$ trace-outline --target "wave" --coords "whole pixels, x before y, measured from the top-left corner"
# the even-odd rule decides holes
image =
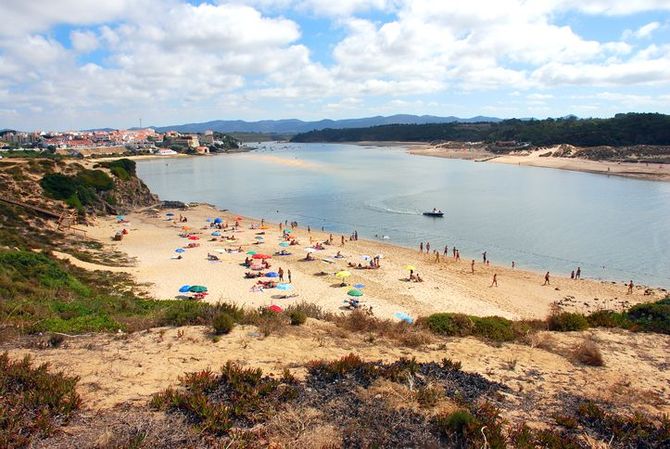
[[[393,214],[408,215],[419,215],[422,213],[418,210],[404,209],[396,209],[380,205],[377,205],[368,203],[364,203],[364,206],[368,209],[380,212]]]

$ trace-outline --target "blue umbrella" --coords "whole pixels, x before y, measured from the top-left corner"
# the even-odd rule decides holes
[[[223,220],[219,217],[218,217],[214,219],[214,223],[217,224],[219,224],[223,222]]]
[[[221,236],[221,233],[219,231],[215,231],[210,235],[215,236]]]
[[[213,220],[211,218],[207,218],[206,221],[206,222],[210,222]]]
[[[275,278],[279,276],[277,272],[269,272],[264,276],[271,278]]]
[[[174,251],[177,253],[183,253],[186,251],[182,248],[178,248]]]
[[[124,220],[125,218],[125,216],[123,215],[117,215],[116,218],[118,220]]]
[[[293,285],[291,284],[281,283],[283,284],[279,284],[275,287],[279,290],[286,291],[293,289]]]
[[[361,289],[365,287],[365,286],[366,285],[362,284],[358,283],[360,284],[356,284],[355,283],[354,288],[359,289]]]
[[[180,293],[185,293],[189,292],[189,291],[191,287],[190,285],[183,285],[179,290]]]
[[[291,243],[283,241],[285,242],[280,242],[279,245],[281,247],[287,247],[291,245],[289,244]]]
[[[414,321],[413,318],[406,313],[404,312],[397,312],[393,315],[397,318],[410,324],[413,324]]]

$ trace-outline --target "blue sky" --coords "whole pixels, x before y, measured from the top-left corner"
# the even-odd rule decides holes
[[[403,113],[468,116],[483,115],[502,117],[610,116],[618,112],[638,111],[670,113],[670,0],[476,0],[462,1],[408,0],[257,0],[215,1],[153,0],[121,0],[102,2],[91,0],[4,0],[0,6],[3,25],[0,29],[0,128],[35,129],[76,129],[106,126],[120,128],[137,126],[140,116],[145,125],[163,125],[219,119],[332,119]]]

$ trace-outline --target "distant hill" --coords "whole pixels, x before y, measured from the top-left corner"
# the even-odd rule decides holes
[[[651,113],[628,113],[605,119],[578,119],[573,116],[558,119],[530,120],[513,119],[495,122],[461,123],[398,124],[356,128],[315,130],[297,135],[292,138],[292,142],[344,142],[367,141],[401,141],[405,142],[418,141],[426,142],[435,141],[448,141],[523,142],[537,146],[564,144],[587,147],[603,146],[660,145],[670,145],[670,115]]]
[[[461,118],[453,116],[443,117],[424,115],[420,116],[414,115],[399,114],[390,116],[381,116],[353,119],[332,120],[328,119],[317,121],[304,121],[296,119],[266,120],[251,122],[239,120],[218,120],[206,122],[167,126],[153,126],[155,130],[161,132],[172,130],[180,132],[203,132],[209,130],[223,132],[295,134],[328,128],[335,129],[361,128],[384,125],[397,124],[459,123],[500,122],[499,118],[480,116],[469,118]]]

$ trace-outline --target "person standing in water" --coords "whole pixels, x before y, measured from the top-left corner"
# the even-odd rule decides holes
[[[423,253],[423,242],[420,242],[419,247],[420,254],[421,253]]]
[[[544,283],[542,284],[543,286],[550,285],[550,272],[546,272],[544,279]]]
[[[581,279],[581,268],[579,267],[577,267],[577,269],[575,273],[575,279]]]
[[[492,286],[498,287],[497,278],[497,273],[494,273],[490,287],[494,287]]]
[[[460,251],[458,250],[456,250],[456,261],[460,261]]]
[[[428,241],[426,244],[426,253],[428,254],[430,251],[430,244]]]
[[[515,261],[512,261],[511,266],[513,270],[515,267]]]
[[[573,270],[572,269],[570,277],[574,280],[575,278],[575,271]]]
[[[487,260],[487,251],[485,251],[482,253],[483,259],[483,263],[486,264]]]
[[[444,253],[443,254],[445,257],[448,256],[448,245],[445,245],[444,249]]]
[[[632,280],[630,280],[629,284],[626,286],[628,287],[627,294],[631,294],[633,293],[633,289],[634,285]]]

